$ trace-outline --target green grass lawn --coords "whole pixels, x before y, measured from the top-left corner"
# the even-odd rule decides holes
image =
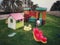
[[[43,26],[37,27],[41,29],[42,29],[42,30],[44,34],[44,36],[46,36],[48,40],[47,44],[44,44],[40,42],[36,42],[33,37],[32,30],[30,31],[24,31],[23,28],[15,30],[9,29],[7,26],[7,24],[5,24],[5,20],[0,20],[0,45],[60,45],[60,36],[59,38],[60,32],[60,17],[53,16],[49,15],[47,15],[46,22],[47,23]],[[9,34],[15,32],[16,32],[16,35],[13,37],[8,37],[8,33]],[[33,24],[33,28],[34,27],[34,23],[30,23]]]

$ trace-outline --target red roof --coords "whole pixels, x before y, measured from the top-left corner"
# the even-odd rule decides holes
[[[24,19],[24,14],[22,13],[11,13],[10,16],[11,16],[16,20]]]

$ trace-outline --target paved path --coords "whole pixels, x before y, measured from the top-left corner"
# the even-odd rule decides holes
[[[3,14],[5,15],[0,15],[0,20],[7,19],[9,15],[10,14]]]
[[[48,14],[55,15],[55,16],[59,16],[60,18],[60,11],[49,11]]]

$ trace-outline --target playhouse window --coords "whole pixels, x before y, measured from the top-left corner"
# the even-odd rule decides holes
[[[13,23],[13,19],[10,19],[10,22]]]
[[[19,21],[21,20],[17,20],[17,23],[21,22]]]
[[[17,24],[18,23],[24,19],[19,19],[21,20],[17,20]]]
[[[19,20],[22,21],[24,19]]]

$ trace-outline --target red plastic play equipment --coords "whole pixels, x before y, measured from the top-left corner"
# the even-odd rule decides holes
[[[47,43],[47,38],[43,36],[43,32],[37,28],[33,28],[33,33],[34,39],[38,42]]]
[[[38,17],[38,13],[40,12],[34,11],[31,10],[29,13],[29,15],[35,17],[37,20]]]
[[[40,12],[42,15],[42,25],[44,25],[46,20],[46,10],[48,9],[39,7],[38,9],[37,7],[35,11],[31,10],[31,8],[24,8],[25,20],[28,18],[28,19],[33,16],[34,17],[37,19],[40,18]],[[28,16],[28,17],[27,18],[27,16]]]
[[[30,10],[32,11],[24,11],[24,12],[26,16],[25,16],[27,19],[26,15],[27,16],[31,17],[32,16],[36,18],[37,20],[38,16],[38,13],[40,12],[34,11]]]

